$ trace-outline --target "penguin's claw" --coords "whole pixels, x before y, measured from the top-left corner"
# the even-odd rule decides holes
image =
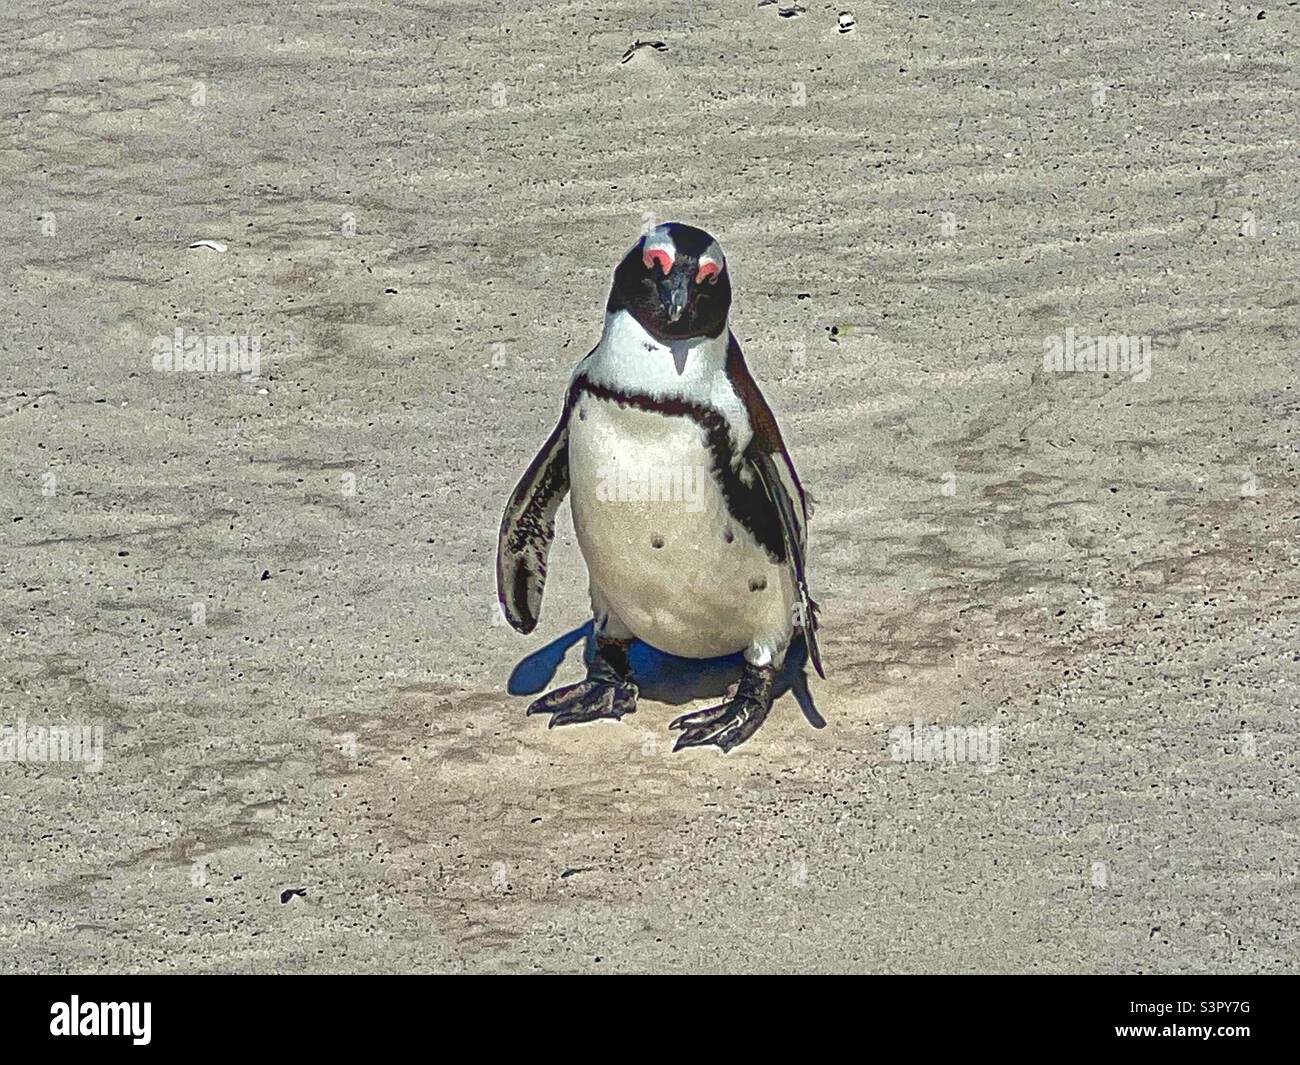
[[[534,701],[527,710],[528,715],[547,713],[552,715],[547,727],[588,722],[604,718],[618,720],[627,714],[635,712],[637,692],[633,686],[621,686],[588,679],[578,683],[553,690]]]
[[[700,730],[720,723],[727,717],[732,705],[732,699],[727,702],[702,710],[681,715],[670,723],[669,728],[673,730],[684,728],[690,730]]]
[[[674,751],[693,746],[714,745],[726,753],[752,736],[762,724],[770,709],[770,705],[751,698],[737,698],[723,704],[679,717],[671,723],[670,728],[683,730],[674,747]]]
[[[680,716],[670,724],[670,728],[683,730],[673,749],[677,751],[690,746],[715,745],[725,753],[751,737],[763,723],[771,709],[776,671],[773,667],[746,665],[733,695],[723,704]]]

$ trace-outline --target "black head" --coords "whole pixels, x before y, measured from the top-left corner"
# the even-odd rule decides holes
[[[649,333],[664,342],[701,336],[717,337],[726,327],[731,298],[731,288],[725,258],[716,240],[704,230],[673,221],[653,228],[631,248],[616,269],[606,311],[628,310]]]

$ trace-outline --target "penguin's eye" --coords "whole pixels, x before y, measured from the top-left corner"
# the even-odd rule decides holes
[[[715,285],[720,274],[720,266],[715,262],[711,260],[702,260],[699,265],[695,280],[697,284],[707,282]]]
[[[646,248],[643,254],[643,262],[646,268],[653,272],[657,266],[665,276],[671,271],[673,264],[673,256],[663,247]]]

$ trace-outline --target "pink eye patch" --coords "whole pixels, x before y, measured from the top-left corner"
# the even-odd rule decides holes
[[[647,269],[654,270],[657,266],[665,276],[671,271],[673,263],[673,256],[663,247],[646,248],[643,254],[643,262]]]
[[[695,279],[697,284],[707,282],[714,284],[720,275],[720,268],[718,264],[712,261],[706,260],[700,263]]]

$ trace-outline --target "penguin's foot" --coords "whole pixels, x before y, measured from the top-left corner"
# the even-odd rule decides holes
[[[776,668],[746,665],[735,694],[727,703],[678,717],[670,724],[670,728],[683,730],[674,747],[674,751],[688,747],[713,744],[726,753],[753,735],[768,715],[773,699],[773,688],[777,673]]]
[[[635,712],[638,689],[632,678],[628,657],[632,640],[596,639],[596,653],[584,681],[556,689],[540,697],[529,706],[527,715],[546,713],[552,714],[548,727],[587,722],[605,718],[618,720],[627,714]]]
[[[547,727],[587,722],[605,718],[617,720],[636,711],[637,687],[629,682],[614,684],[590,678],[581,682],[556,689],[535,700],[527,710],[528,715],[548,713],[552,715]]]

